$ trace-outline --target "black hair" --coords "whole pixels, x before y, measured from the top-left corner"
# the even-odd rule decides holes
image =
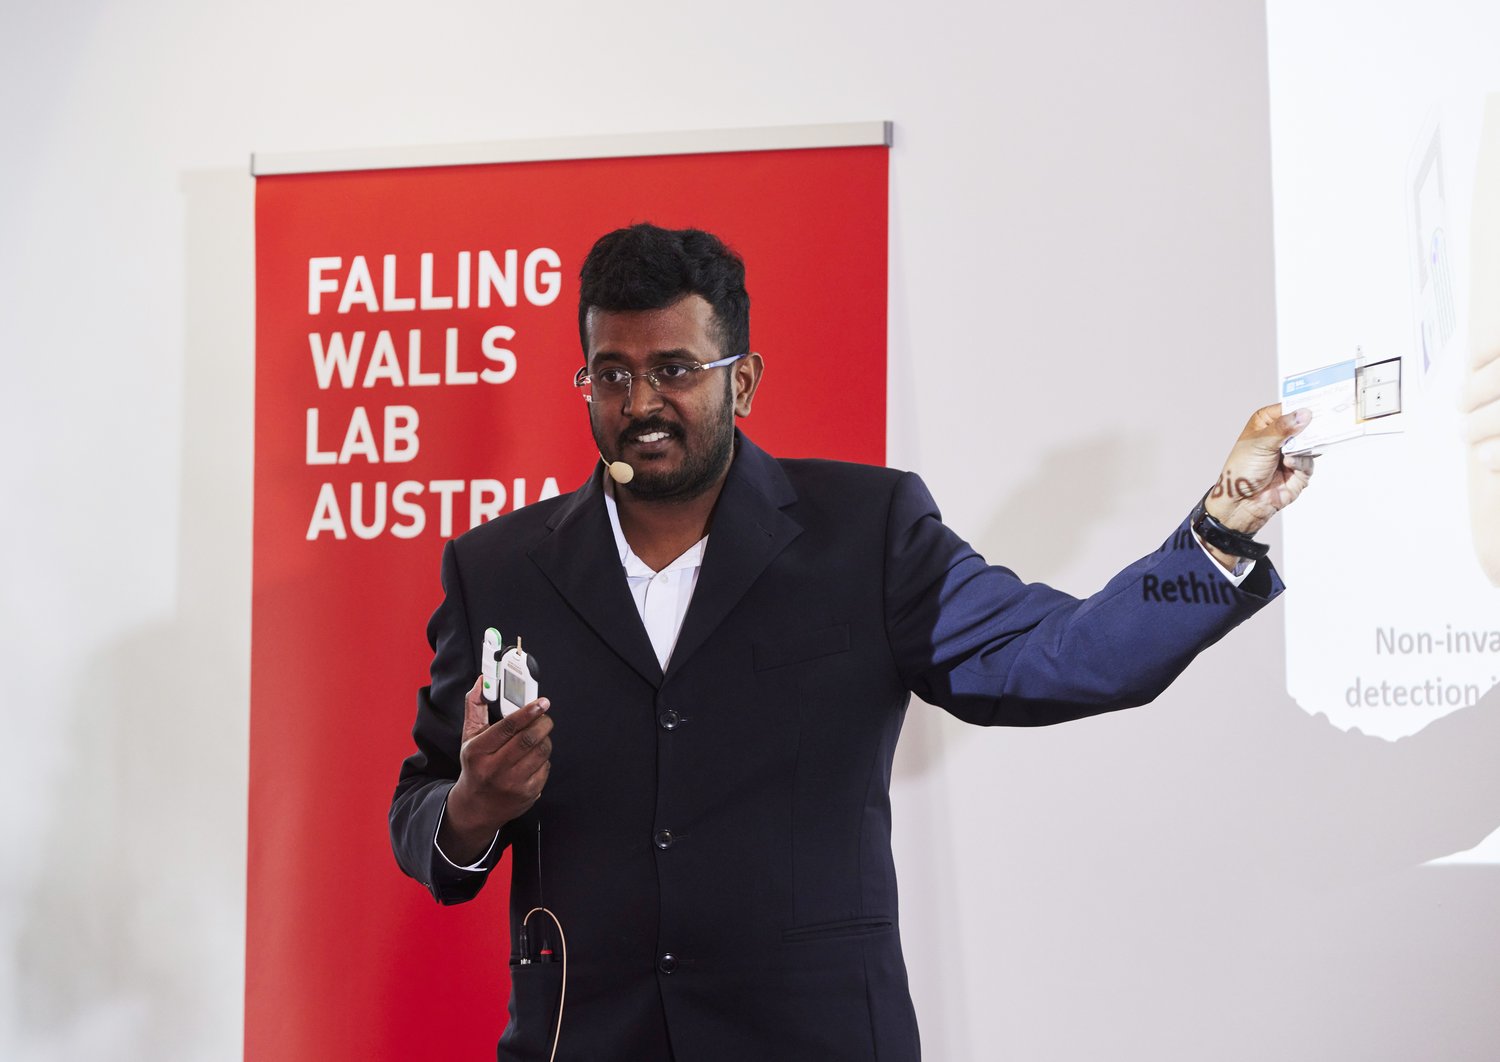
[[[718,237],[697,229],[668,230],[649,223],[640,223],[605,234],[593,246],[581,266],[578,315],[580,339],[586,359],[588,348],[587,315],[591,307],[610,312],[663,309],[686,295],[698,294],[711,306],[722,357],[749,352],[749,301],[743,260]]]

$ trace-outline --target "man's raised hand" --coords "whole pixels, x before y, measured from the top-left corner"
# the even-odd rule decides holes
[[[551,704],[544,696],[493,724],[489,724],[488,707],[481,693],[481,680],[477,680],[466,697],[460,754],[460,776],[448,795],[438,844],[451,860],[465,866],[484,855],[501,826],[525,813],[540,796],[550,770],[552,719],[546,714]]]
[[[1207,512],[1233,530],[1254,534],[1277,512],[1295,500],[1308,483],[1313,470],[1313,454],[1283,455],[1281,448],[1286,441],[1306,428],[1311,420],[1311,412],[1303,408],[1284,415],[1280,403],[1260,408],[1252,414],[1234,445],[1206,502]]]

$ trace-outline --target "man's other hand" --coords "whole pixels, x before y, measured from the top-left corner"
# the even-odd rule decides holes
[[[1500,587],[1500,344],[1488,344],[1473,340],[1459,403],[1468,450],[1469,495],[1472,533],[1479,561],[1492,583]],[[1488,322],[1493,329],[1495,321]]]
[[[541,697],[493,724],[489,724],[488,706],[481,695],[481,680],[477,680],[466,697],[460,756],[460,777],[449,792],[438,844],[452,860],[464,866],[483,856],[500,827],[525,813],[540,796],[550,771],[552,719],[546,714],[551,703]]]
[[[1311,412],[1304,408],[1284,415],[1280,403],[1262,407],[1252,414],[1233,447],[1214,486],[1210,491],[1205,506],[1209,514],[1231,529],[1254,535],[1272,516],[1295,500],[1306,486],[1313,471],[1313,454],[1290,456],[1281,453],[1283,444],[1306,428],[1311,420]]]

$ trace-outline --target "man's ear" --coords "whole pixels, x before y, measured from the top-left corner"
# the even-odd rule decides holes
[[[750,415],[754,396],[759,384],[764,368],[763,358],[758,353],[752,352],[730,366],[733,376],[734,398],[734,413],[736,417],[746,417]]]

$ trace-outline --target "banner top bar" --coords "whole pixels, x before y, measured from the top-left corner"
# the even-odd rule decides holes
[[[252,153],[250,165],[251,176],[260,176],[520,162],[867,146],[892,146],[894,125],[890,120],[831,124],[601,135],[487,142],[483,143],[302,152]]]

